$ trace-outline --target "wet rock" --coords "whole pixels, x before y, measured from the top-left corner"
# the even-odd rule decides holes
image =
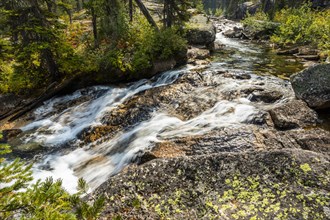
[[[144,163],[151,160],[159,158],[174,158],[186,156],[206,155],[218,153],[223,152],[243,152],[257,150],[260,148],[256,145],[256,141],[255,132],[259,129],[254,125],[243,125],[237,128],[233,127],[228,127],[208,132],[204,134],[186,137],[180,137],[167,139],[155,144],[151,149],[144,152],[137,158],[140,163]]]
[[[255,102],[273,103],[279,100],[283,97],[283,93],[279,91],[273,90],[275,91],[264,90],[260,90],[262,91],[254,91],[250,94],[249,99],[250,101]]]
[[[212,22],[210,22],[208,18],[203,15],[197,15],[195,16],[194,16],[190,19],[189,24],[190,28],[187,30],[187,34],[186,37],[190,45],[204,45],[208,47],[212,47],[215,40],[216,31],[215,27]]]
[[[240,152],[253,150],[254,142],[254,136],[252,127],[245,126],[244,128],[226,128],[200,135],[190,137],[178,138],[169,140],[169,146],[175,146],[185,150],[185,155],[189,156],[196,155],[204,155],[217,153],[224,152]]]
[[[290,80],[294,91],[297,98],[303,100],[311,107],[318,109],[330,108],[330,64],[319,64],[321,65],[316,65],[308,68],[294,75],[292,75]]]
[[[13,151],[16,151],[21,153],[34,152],[40,149],[41,147],[42,149],[42,145],[38,144],[40,143],[34,142],[29,142],[31,143],[24,144],[14,147],[12,147]]]
[[[238,27],[234,27],[232,30],[228,30],[223,33],[223,35],[229,38],[241,38],[243,35],[242,30],[243,32],[243,29]]]
[[[126,219],[159,219],[163,218],[192,219],[199,218],[203,219],[218,218],[224,216],[234,218],[236,213],[242,213],[246,207],[254,206],[246,215],[247,219],[256,215],[261,219],[275,219],[278,214],[286,215],[290,218],[303,219],[303,212],[291,211],[305,207],[309,207],[312,212],[307,212],[308,217],[313,218],[317,214],[325,219],[324,204],[317,201],[328,201],[329,183],[328,173],[330,165],[328,156],[308,151],[283,149],[278,151],[239,153],[224,153],[201,156],[186,157],[170,159],[154,160],[141,166],[128,169],[110,179],[96,190],[93,195],[107,195],[106,206],[100,219],[111,219],[117,216]],[[220,207],[221,212],[217,212],[214,207]],[[274,208],[272,201],[276,201],[277,206]],[[259,211],[265,209],[271,212]]]
[[[106,140],[107,140],[114,136],[114,134],[122,129],[122,126],[113,126],[99,125],[101,126],[96,126],[89,128],[81,133],[82,134],[78,135],[78,138],[83,141],[83,144],[88,144],[97,141],[101,139]]]
[[[300,127],[303,128],[307,127],[314,126],[316,125],[318,121],[318,117],[316,112],[308,107],[306,103],[300,100],[294,100],[279,107],[273,109],[269,111],[272,119],[276,128],[285,130],[286,129],[292,129]]]
[[[11,147],[12,153],[16,157],[25,158],[29,159],[34,158],[38,154],[50,149],[45,149],[40,143],[36,142],[22,143],[18,145],[11,144],[11,142],[9,143]],[[13,141],[13,143],[18,143],[15,141]]]
[[[128,127],[144,120],[148,120],[149,119],[154,107],[158,105],[153,98],[154,94],[152,90],[147,90],[141,94],[133,97],[117,107],[113,110],[105,114],[101,120],[103,124],[110,126],[115,126]],[[145,92],[145,96],[141,95]]]

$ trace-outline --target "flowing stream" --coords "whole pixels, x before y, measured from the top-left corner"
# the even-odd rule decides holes
[[[75,192],[76,184],[79,177],[83,177],[89,184],[92,190],[99,186],[111,176],[119,172],[140,154],[146,150],[150,150],[156,143],[167,139],[202,135],[219,128],[228,127],[239,127],[244,124],[251,123],[268,109],[293,98],[293,93],[288,82],[272,75],[287,76],[301,69],[302,65],[298,61],[284,57],[277,57],[268,49],[256,44],[232,39],[225,38],[222,33],[218,33],[216,41],[224,46],[221,50],[215,53],[212,63],[202,70],[198,67],[188,65],[178,69],[165,72],[149,80],[146,79],[119,87],[111,86],[96,86],[79,90],[69,95],[54,98],[46,102],[33,113],[34,121],[21,128],[24,131],[20,138],[24,144],[37,143],[43,146],[44,149],[53,149],[36,160],[33,169],[35,179],[44,179],[49,176],[62,179],[64,187],[70,192]],[[80,137],[82,133],[91,128],[104,125],[104,117],[112,117],[110,113],[123,106],[130,100],[136,97],[140,98],[148,91],[175,86],[178,81],[189,74],[195,76],[200,73],[201,84],[197,86],[191,86],[189,92],[181,91],[180,99],[174,99],[166,104],[159,103],[158,107],[150,107],[148,117],[140,119],[126,127],[119,129],[111,135],[105,135],[102,141],[97,141],[85,144]],[[248,91],[251,85],[269,87],[283,92],[283,96],[271,103],[259,102],[252,102],[253,94],[237,95],[237,91]],[[173,113],[170,109],[179,109],[182,103],[198,113],[186,118]],[[234,75],[235,77],[226,77],[216,72],[224,72]],[[223,31],[231,26],[220,27]],[[243,78],[239,80],[235,79],[236,75]],[[204,107],[200,112],[195,109]],[[230,93],[230,99],[225,95]],[[155,96],[160,95],[156,91]]]

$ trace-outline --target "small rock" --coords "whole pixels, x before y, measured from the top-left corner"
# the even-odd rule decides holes
[[[329,55],[325,61],[326,63],[330,63],[330,57]]]
[[[308,61],[306,62],[302,65],[306,68],[310,67],[316,64],[316,62],[312,61]]]

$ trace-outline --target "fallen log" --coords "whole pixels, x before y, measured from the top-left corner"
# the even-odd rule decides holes
[[[57,86],[56,83],[52,83],[46,90],[43,95],[42,95],[26,104],[18,108],[11,111],[0,117],[0,120],[9,117],[8,122],[12,122],[16,120],[30,111],[40,106],[46,100],[51,98],[59,93],[63,90],[67,88],[75,79],[76,81],[76,76],[59,84]]]

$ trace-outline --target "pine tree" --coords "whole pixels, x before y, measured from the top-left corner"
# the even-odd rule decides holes
[[[166,27],[170,27],[173,25],[180,25],[184,22],[189,20],[190,16],[190,15],[187,10],[189,8],[193,6],[193,2],[186,0],[164,0],[164,26]]]
[[[14,219],[18,218],[23,219],[49,220],[58,219],[66,219],[70,220],[79,219],[85,219],[92,220],[98,218],[104,206],[104,197],[95,198],[93,203],[91,204],[81,198],[84,195],[86,195],[88,187],[85,181],[79,178],[78,187],[78,193],[71,195],[62,188],[62,180],[57,180],[55,181],[51,178],[46,179],[46,181],[42,181],[38,180],[35,184],[30,185],[30,181],[33,179],[31,169],[32,165],[28,165],[18,159],[12,162],[6,162],[5,158],[0,157],[0,219]],[[0,144],[0,155],[6,154],[10,152],[9,146],[5,144]],[[1,132],[0,134],[0,140],[2,137]]]
[[[0,11],[4,12],[4,16],[0,21],[0,26],[4,28],[0,35],[3,38],[9,38],[13,47],[12,53],[14,54],[15,63],[14,70],[14,81],[21,82],[21,87],[30,88],[37,86],[45,86],[50,83],[56,81],[60,81],[67,73],[72,71],[69,67],[75,65],[67,64],[76,58],[72,48],[64,41],[64,30],[66,26],[59,20],[58,7],[70,11],[70,6],[63,1],[35,0],[3,0],[0,4]]]

